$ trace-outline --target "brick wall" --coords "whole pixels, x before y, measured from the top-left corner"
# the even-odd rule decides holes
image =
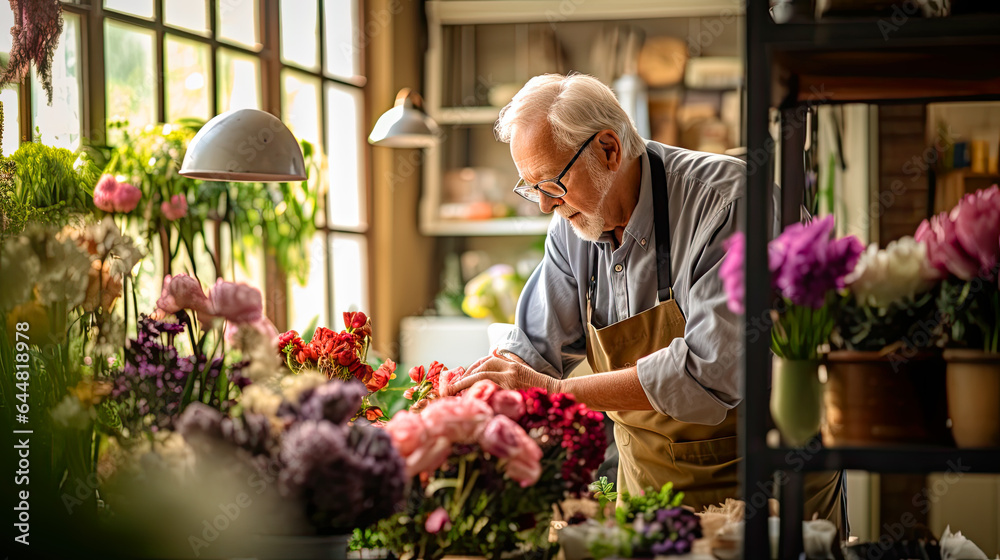
[[[879,207],[881,213],[879,223],[879,241],[882,246],[905,235],[912,235],[921,221],[928,215],[928,166],[933,165],[933,156],[928,156],[925,131],[926,123],[926,105],[882,105],[878,110],[879,160]]]

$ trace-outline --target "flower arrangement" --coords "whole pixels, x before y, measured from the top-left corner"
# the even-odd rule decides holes
[[[853,271],[843,280],[847,287],[847,293],[838,312],[837,323],[832,339],[837,346],[852,350],[877,351],[899,343],[915,347],[926,347],[934,340],[929,336],[915,336],[915,332],[933,316],[935,293],[932,289],[940,282],[940,273],[930,265],[925,244],[909,236],[889,243],[885,249],[879,249],[878,244],[871,244],[860,257]]]
[[[675,493],[671,483],[667,483],[658,491],[648,487],[641,495],[621,494],[622,502],[611,519],[605,516],[604,511],[610,503],[618,498],[618,493],[614,491],[614,483],[608,482],[606,476],[590,484],[590,491],[599,504],[596,519],[570,519],[571,525],[563,530],[559,540],[566,545],[567,558],[573,559],[584,556],[581,544],[585,544],[590,557],[600,560],[607,557],[648,557],[690,554],[695,540],[702,537],[701,523],[697,514],[680,506],[684,494],[680,492]]]
[[[314,372],[290,377],[280,393],[258,384],[237,409],[232,409],[228,415],[198,403],[189,407],[178,422],[178,430],[202,457],[208,457],[222,450],[236,448],[238,459],[275,483],[267,488],[282,502],[291,505],[289,512],[295,519],[287,530],[300,534],[350,534],[354,528],[368,526],[393,513],[403,496],[405,482],[403,462],[386,432],[365,422],[350,422],[350,418],[359,407],[366,391],[359,383],[325,379]]]
[[[371,320],[362,312],[343,312],[345,330],[339,333],[323,327],[316,328],[309,342],[304,341],[297,331],[291,330],[278,336],[277,347],[287,369],[294,373],[309,370],[319,371],[329,379],[339,379],[343,381],[357,380],[364,384],[367,391],[354,418],[362,416],[371,422],[383,422],[389,419],[373,396],[384,389],[395,376],[396,363],[386,359],[377,369],[367,364],[367,356],[371,341],[372,331]]]
[[[834,325],[837,290],[846,287],[845,279],[853,270],[864,247],[854,235],[836,239],[831,238],[834,226],[833,215],[804,224],[792,224],[768,245],[768,261],[772,287],[778,294],[779,298],[771,313],[773,322],[771,347],[774,353],[782,358],[798,360],[817,359],[821,346],[827,344]],[[728,307],[735,313],[743,313],[745,240],[741,231],[726,240],[725,247],[727,251],[719,273],[729,298]]]
[[[942,213],[922,222],[914,235],[915,239],[926,243],[930,263],[945,278],[937,304],[944,317],[945,323],[950,326],[950,344],[981,349],[993,353],[1000,351],[1000,291],[997,284],[1000,255],[1000,187],[995,186],[966,195],[950,212]]]
[[[406,462],[408,475],[414,476],[413,491],[404,511],[379,524],[389,546],[405,560],[416,557],[432,560],[448,554],[480,555],[495,559],[508,552],[548,548],[548,534],[553,505],[580,488],[580,481],[594,471],[603,459],[604,439],[601,414],[591,411],[568,395],[549,395],[540,390],[505,392],[489,381],[478,382],[461,396],[435,398],[418,412],[401,411],[385,426]],[[599,460],[591,451],[598,446],[602,452]]]

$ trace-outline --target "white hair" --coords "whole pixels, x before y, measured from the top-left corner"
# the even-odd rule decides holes
[[[645,149],[645,145],[634,124],[620,104],[611,89],[593,76],[582,74],[545,74],[531,78],[501,111],[494,130],[499,141],[509,143],[516,127],[523,123],[536,121],[545,117],[551,126],[552,133],[558,146],[567,150],[576,150],[582,142],[596,132],[606,129],[614,130],[621,142],[624,155],[630,158],[639,157]]]

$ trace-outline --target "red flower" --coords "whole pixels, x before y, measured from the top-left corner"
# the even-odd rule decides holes
[[[436,393],[438,391],[439,381],[441,372],[444,370],[444,365],[434,360],[431,364],[427,373],[426,379],[430,381]]]
[[[411,380],[415,383],[421,383],[425,376],[425,370],[424,366],[420,365],[414,367],[410,369],[409,374]]]
[[[383,412],[380,408],[376,407],[373,407],[366,409],[365,414],[367,421],[374,422],[385,416]]]
[[[391,360],[386,360],[378,369],[373,372],[370,378],[366,383],[366,386],[369,392],[375,392],[380,390],[385,387],[393,376],[397,364]]]
[[[405,399],[409,400],[413,400],[413,399],[415,392],[416,387],[410,387],[405,390],[403,395]]]
[[[371,324],[369,319],[364,313],[359,311],[360,312],[343,312],[345,328],[363,338],[371,337]]]

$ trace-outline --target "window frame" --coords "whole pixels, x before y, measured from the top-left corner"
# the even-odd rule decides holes
[[[166,92],[165,41],[167,35],[210,46],[209,71],[211,75],[210,115],[219,115],[219,48],[227,49],[257,59],[260,65],[260,97],[262,109],[285,120],[282,110],[282,73],[287,69],[319,79],[320,143],[325,144],[328,138],[326,88],[331,83],[358,91],[361,102],[358,108],[363,126],[370,102],[364,42],[352,40],[356,50],[357,76],[338,76],[326,72],[326,2],[317,0],[319,40],[317,46],[318,67],[311,69],[284,62],[281,56],[280,0],[258,0],[258,46],[252,47],[218,38],[219,0],[208,0],[208,32],[204,34],[165,24],[164,0],[154,0],[154,20],[103,8],[103,0],[80,0],[79,3],[62,0],[63,11],[80,16],[82,95],[81,136],[103,144],[107,138],[107,96],[104,53],[105,46],[104,27],[106,20],[154,31],[154,74],[157,78],[155,118],[157,122],[166,122]],[[326,250],[324,271],[328,316],[334,321],[334,263],[332,258],[333,236],[337,234],[361,235],[365,238],[367,267],[365,288],[370,304],[373,292],[372,221],[371,148],[365,140],[367,131],[358,129],[358,140],[362,153],[359,175],[359,201],[364,205],[362,226],[353,228],[332,226],[328,200],[328,170],[323,163],[317,185],[322,191],[316,223],[317,234],[322,234]],[[264,255],[265,278],[263,288],[269,295],[266,312],[280,330],[287,330],[289,280],[273,259]],[[33,140],[31,105],[31,80],[26,78],[17,85],[20,123],[20,142]],[[357,14],[357,29],[364,29],[364,1],[352,0]],[[330,148],[324,144],[322,152],[328,153]],[[17,147],[10,147],[6,151],[11,154]]]

